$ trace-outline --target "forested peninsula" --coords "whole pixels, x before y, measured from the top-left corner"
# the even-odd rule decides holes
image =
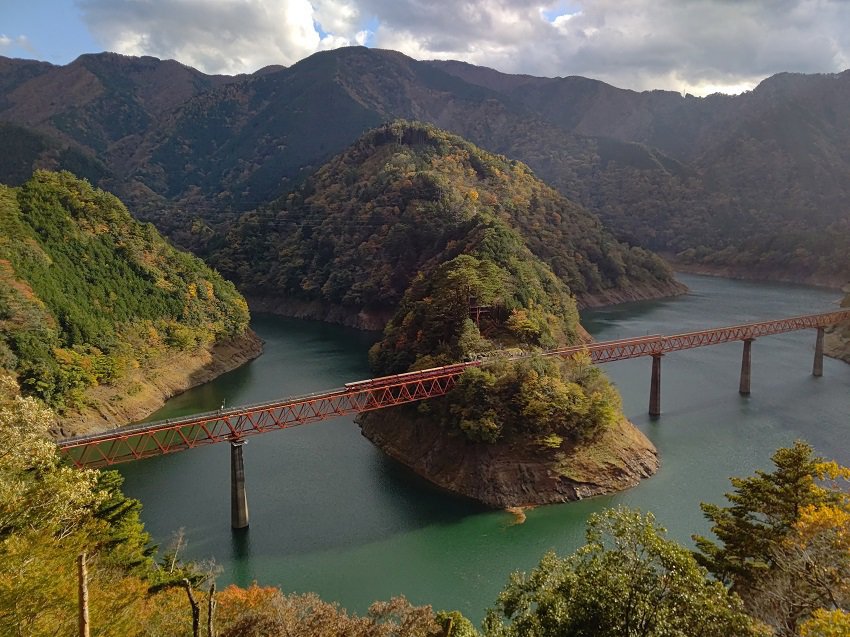
[[[483,367],[466,371],[448,396],[415,406],[382,410],[359,418],[363,433],[380,448],[439,486],[499,507],[573,500],[630,487],[659,468],[654,446],[623,417],[617,392],[585,355],[566,359],[541,355],[544,351],[588,339],[578,319],[576,298],[608,298],[617,290],[648,289],[661,279],[668,295],[682,291],[662,261],[644,250],[623,245],[602,229],[596,219],[535,178],[524,164],[482,151],[463,139],[425,124],[396,121],[369,132],[276,205],[243,216],[209,256],[220,272],[236,280],[256,308],[374,328],[384,327],[383,338],[369,352],[375,376],[480,359]]]
[[[36,397],[60,414],[60,436],[125,424],[150,413],[169,397],[246,362],[261,352],[261,341],[248,328],[249,313],[245,300],[232,285],[193,256],[170,246],[150,224],[137,223],[117,198],[66,172],[38,171],[20,187],[0,186],[0,367],[13,374],[25,395]]]
[[[245,214],[207,243],[201,255],[240,288],[254,308],[374,329],[383,328],[415,276],[470,250],[486,225],[512,231],[534,259],[546,264],[580,305],[589,306],[685,293],[664,261],[648,251],[619,242],[590,214],[536,178],[526,164],[484,151],[467,141],[427,124],[399,120],[366,133],[356,143],[321,167],[300,187],[270,205]]]

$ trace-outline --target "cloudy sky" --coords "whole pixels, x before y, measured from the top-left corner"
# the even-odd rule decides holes
[[[354,44],[399,50],[418,59],[459,59],[509,72],[549,76],[579,75],[600,79],[620,87],[638,89],[663,88],[700,95],[748,90],[765,77],[780,71],[835,72],[850,68],[850,0],[480,0],[0,0],[0,55],[39,59],[65,65],[84,52],[110,51],[175,59],[209,73],[248,73],[269,64],[289,65],[317,51]]]

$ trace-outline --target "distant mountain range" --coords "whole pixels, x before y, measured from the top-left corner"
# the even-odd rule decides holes
[[[67,168],[122,196],[140,217],[152,220],[181,244],[193,246],[192,219],[215,225],[281,196],[369,129],[394,118],[425,121],[465,137],[484,149],[526,162],[537,175],[598,216],[621,239],[703,266],[725,268],[755,276],[840,284],[850,278],[846,246],[850,245],[850,72],[826,75],[778,74],[743,95],[698,98],[665,91],[633,92],[581,77],[547,78],[505,74],[459,62],[421,62],[396,52],[355,47],[318,53],[288,68],[270,67],[243,77],[209,76],[175,62],[110,54],[85,55],[66,66],[0,57],[0,128],[5,148],[0,164],[0,182],[20,184],[34,167]]]

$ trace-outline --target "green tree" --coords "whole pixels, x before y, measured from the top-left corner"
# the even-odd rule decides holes
[[[480,633],[475,628],[473,624],[458,611],[439,611],[436,615],[437,622],[441,625],[443,632],[442,637],[480,637]]]
[[[504,440],[525,439],[530,435],[545,447],[558,448],[561,443],[553,444],[554,440],[588,441],[608,427],[614,425],[620,417],[620,402],[618,394],[603,375],[580,368],[580,362],[552,357],[531,356],[518,360],[510,360],[494,355],[485,367],[467,369],[444,400],[429,407],[437,413],[444,427],[458,427],[470,441],[492,443]]]
[[[84,408],[93,397],[93,386],[118,383],[127,372],[164,357],[168,349],[188,350],[244,334],[248,321],[248,307],[236,289],[196,258],[172,248],[151,226],[137,223],[118,199],[65,172],[37,171],[21,188],[0,188],[0,366],[15,372],[25,393],[40,398],[56,411]],[[120,399],[120,390],[111,394]]]
[[[529,575],[514,573],[498,600],[497,608],[489,610],[484,623],[484,633],[489,637],[726,637],[743,637],[767,634],[743,612],[739,599],[718,582],[709,580],[706,571],[698,565],[689,551],[665,537],[665,531],[656,524],[653,515],[621,508],[591,516],[586,533],[586,545],[567,558],[561,558],[550,552]]]
[[[748,612],[774,627],[779,635],[795,635],[800,623],[817,608],[843,605],[850,602],[840,591],[840,582],[850,576],[846,540],[850,502],[846,493],[835,480],[850,480],[850,470],[816,456],[808,444],[798,441],[792,447],[779,449],[771,458],[775,467],[772,472],[758,471],[750,478],[731,478],[735,490],[725,496],[732,505],[727,507],[702,503],[703,512],[711,522],[716,541],[700,536],[694,537],[699,553],[695,556],[710,572],[740,595]]]
[[[72,634],[76,623],[76,556],[84,550],[89,556],[90,617],[98,635],[123,637],[140,634],[144,629],[143,619],[156,609],[156,603],[148,605],[149,578],[155,575],[149,555],[148,537],[138,519],[139,503],[124,496],[120,490],[121,479],[118,473],[75,469],[62,463],[55,444],[47,435],[55,420],[55,414],[32,398],[18,395],[17,386],[9,374],[0,373],[0,435],[8,445],[0,455],[0,637],[37,637],[43,635]]]

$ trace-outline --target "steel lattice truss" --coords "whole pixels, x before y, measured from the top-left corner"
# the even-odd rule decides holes
[[[545,354],[567,356],[586,350],[590,354],[592,362],[598,364],[643,356],[662,355],[666,353],[736,341],[752,340],[759,337],[812,328],[822,328],[850,320],[850,309],[833,312],[800,316],[770,321],[750,323],[679,334],[670,336],[656,335],[596,343],[553,350]]]
[[[453,387],[457,378],[467,366],[462,364],[433,370],[348,384],[344,388],[277,401],[199,414],[190,417],[119,428],[104,433],[71,438],[59,442],[60,451],[78,467],[101,467],[244,437],[315,422],[334,417],[360,413],[444,395]]]
[[[61,452],[77,467],[101,467],[235,439],[340,416],[351,415],[445,395],[454,387],[457,379],[467,368],[486,365],[487,361],[478,360],[425,370],[349,383],[342,388],[277,401],[194,415],[189,417],[118,428],[103,433],[69,438],[58,443]],[[670,352],[811,328],[821,328],[850,320],[849,310],[712,329],[669,336],[657,335],[588,344],[544,352],[545,356],[569,356],[586,351],[595,364],[645,356],[657,356]]]

